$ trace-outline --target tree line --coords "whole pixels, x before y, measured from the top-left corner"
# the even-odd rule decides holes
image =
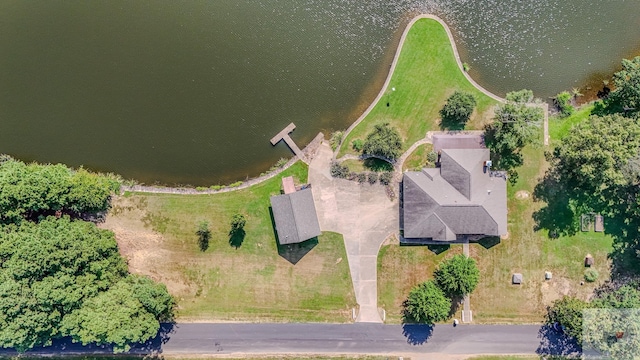
[[[94,223],[80,220],[79,215],[93,214],[108,210],[111,195],[119,188],[119,182],[112,177],[92,173],[83,169],[75,170],[62,165],[28,164],[3,156],[0,168],[0,346],[23,352],[35,347],[51,345],[53,340],[66,337],[83,344],[112,345],[115,351],[127,351],[132,343],[144,342],[155,337],[159,330],[161,321],[170,321],[173,316],[174,301],[164,285],[156,283],[149,278],[128,273],[126,261],[118,252],[114,234],[110,231],[97,228]]]

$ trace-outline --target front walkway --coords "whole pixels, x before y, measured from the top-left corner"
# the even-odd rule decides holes
[[[398,201],[390,201],[386,194],[383,186],[378,185],[360,184],[349,180],[331,178],[330,165],[333,154],[328,144],[323,141],[309,167],[309,181],[312,185],[314,199],[321,230],[337,232],[343,234],[353,284],[357,302],[360,307],[356,322],[382,322],[377,305],[377,255],[382,243],[389,235],[398,232]]]

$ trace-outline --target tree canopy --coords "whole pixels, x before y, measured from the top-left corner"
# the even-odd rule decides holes
[[[71,214],[90,213],[96,213],[107,209],[111,194],[119,189],[119,182],[106,176],[91,173],[83,169],[73,170],[61,164],[56,165],[28,164],[10,158],[0,162],[0,223],[8,224],[20,222],[23,218],[34,219],[43,215],[51,215],[58,211]]]
[[[628,110],[632,112],[636,112],[640,111],[640,56],[630,60],[626,59],[622,59],[622,70],[615,73],[613,78],[615,89],[610,95],[610,98],[620,110]]]
[[[394,160],[401,155],[402,141],[398,131],[394,128],[390,127],[388,123],[375,125],[374,130],[368,134],[363,146],[363,153],[365,154],[381,156],[390,160]]]
[[[564,296],[563,298],[555,301],[547,310],[546,320],[548,324],[553,325],[557,323],[563,326],[565,333],[580,342],[582,341],[583,321],[583,310],[589,308],[590,304],[580,299],[569,296]]]
[[[539,127],[544,114],[540,107],[527,105],[533,100],[533,93],[529,90],[507,93],[506,102],[497,107],[493,122],[485,126],[485,143],[491,151],[493,166],[498,169],[507,171],[513,183],[517,178],[517,173],[515,169],[523,164],[523,158],[521,151],[525,146],[534,142],[539,136]]]
[[[470,117],[477,103],[476,99],[472,94],[467,92],[455,91],[446,101],[446,103],[440,111],[440,115],[442,119],[442,127],[449,129],[462,129]]]
[[[479,282],[479,271],[474,260],[462,254],[458,254],[442,262],[434,273],[435,280],[437,284],[444,293],[450,296],[457,297],[461,297],[472,292]]]
[[[13,347],[21,352],[36,346],[49,345],[52,339],[67,336],[84,343],[115,344],[115,350],[126,350],[129,343],[146,341],[156,335],[159,328],[159,321],[169,320],[172,316],[173,300],[164,286],[145,278],[128,274],[125,260],[119,255],[113,233],[96,227],[93,223],[71,220],[67,217],[59,218],[49,217],[37,223],[24,221],[17,225],[5,225],[0,232],[0,347]]]
[[[411,290],[405,304],[405,315],[408,320],[420,323],[432,324],[436,322],[445,320],[448,318],[451,305],[451,301],[447,298],[441,289],[432,281],[427,281],[418,285]]]
[[[578,218],[582,213],[597,212],[613,218],[630,219],[638,204],[637,190],[638,178],[636,160],[640,151],[640,124],[634,120],[616,114],[603,116],[594,116],[574,127],[553,152],[546,155],[551,165],[543,180],[536,188],[534,194],[537,198],[546,201],[548,205],[535,214],[538,224],[542,227],[562,233],[574,234],[578,228]],[[620,225],[617,229],[622,230],[628,227]]]

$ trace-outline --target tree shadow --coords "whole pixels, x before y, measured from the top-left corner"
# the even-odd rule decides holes
[[[384,160],[376,158],[368,158],[364,160],[363,161],[363,166],[368,169],[375,172],[390,172],[394,171],[394,165]]]
[[[242,246],[242,244],[245,238],[246,233],[244,229],[240,228],[230,231],[229,236],[229,245],[237,249]]]
[[[428,244],[427,247],[430,251],[437,255],[442,253],[450,249],[451,245],[449,244],[444,244],[440,245],[436,244]]]
[[[460,122],[458,118],[454,117],[442,116],[442,113],[441,115],[441,121],[439,125],[440,129],[444,131],[457,131],[464,130],[465,126],[465,122]]]
[[[426,343],[433,333],[434,325],[418,324],[402,324],[403,334],[406,338],[408,343],[412,345],[422,345]]]
[[[578,228],[578,224],[575,211],[570,204],[570,196],[565,186],[563,186],[554,174],[547,172],[542,180],[534,187],[533,197],[535,201],[542,201],[546,203],[543,207],[533,213],[533,218],[536,224],[534,228],[535,231],[547,229],[549,238],[556,238],[560,236],[567,236],[576,235]]]
[[[542,326],[538,332],[538,338],[540,339],[540,343],[536,351],[537,354],[541,356],[559,356],[571,358],[579,358],[581,351],[581,347],[574,339],[569,337],[554,330],[551,325],[546,324]]]
[[[46,355],[58,355],[62,353],[73,354],[81,354],[94,356],[98,355],[103,356],[114,356],[114,349],[112,345],[102,345],[90,344],[84,345],[73,341],[71,337],[64,337],[53,340],[51,345],[45,347],[39,346],[32,349],[23,354],[27,356],[35,354],[39,356]],[[157,355],[163,352],[162,346],[169,340],[171,334],[175,332],[176,323],[161,323],[159,332],[154,338],[142,343],[130,344],[131,349],[121,355]],[[0,356],[21,356],[16,350],[11,348],[0,348]]]
[[[489,249],[495,246],[500,244],[501,240],[499,236],[487,236],[477,241],[478,245],[479,244],[486,249]]]
[[[463,304],[464,297],[458,294],[447,294],[447,296],[451,301],[451,305],[449,313],[449,317],[454,317],[459,310],[460,308]]]
[[[318,245],[318,241],[317,237],[313,238],[300,243],[292,244],[285,244],[283,245],[277,242],[278,254],[289,262],[294,265],[296,264],[308,253],[316,246]]]

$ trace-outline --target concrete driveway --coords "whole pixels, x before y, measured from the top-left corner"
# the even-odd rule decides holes
[[[383,186],[379,185],[359,184],[353,181],[332,178],[330,174],[330,165],[332,158],[332,151],[327,143],[323,141],[309,167],[309,181],[312,185],[313,194],[321,230],[341,233],[344,238],[356,299],[360,307],[356,322],[382,322],[377,305],[377,255],[381,245],[388,236],[398,231],[398,200],[392,201],[387,197]]]

